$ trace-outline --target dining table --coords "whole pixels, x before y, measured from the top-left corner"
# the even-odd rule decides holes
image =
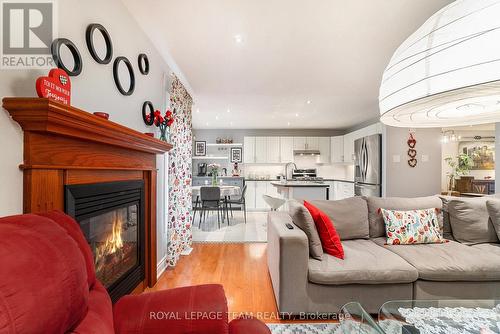
[[[210,185],[205,185],[203,186],[192,186],[192,198],[196,198],[195,203],[193,215],[193,222],[195,221],[196,209],[200,203],[200,195],[202,187],[219,187],[221,192],[221,199],[225,201],[225,206],[226,216],[229,223],[229,215],[227,202],[231,196],[241,196],[241,189],[239,186],[221,185],[214,186]],[[224,216],[222,220],[224,222]]]

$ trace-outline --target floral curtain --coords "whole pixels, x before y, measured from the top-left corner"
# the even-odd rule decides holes
[[[173,74],[170,92],[170,106],[175,118],[174,122],[171,129],[170,141],[174,147],[169,154],[168,179],[168,241],[168,266],[175,266],[181,253],[185,250],[191,248],[192,238],[191,224],[192,214],[192,122],[192,99],[180,80]]]

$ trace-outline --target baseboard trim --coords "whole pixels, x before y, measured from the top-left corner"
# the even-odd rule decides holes
[[[164,256],[157,264],[157,279],[159,279],[159,278],[167,268],[168,266],[167,260],[167,256]]]

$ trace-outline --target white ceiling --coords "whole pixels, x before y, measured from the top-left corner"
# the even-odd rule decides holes
[[[433,13],[452,1],[446,0],[234,0],[122,0],[168,61],[173,59],[190,87],[196,103],[193,115],[193,128],[323,128],[344,129],[378,117],[378,90],[383,71],[396,48]],[[237,42],[235,36],[241,37],[242,43]]]

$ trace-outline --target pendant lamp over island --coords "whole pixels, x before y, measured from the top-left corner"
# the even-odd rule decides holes
[[[382,123],[390,126],[418,128],[469,125],[500,122],[500,0],[457,0],[439,11],[430,18],[397,49],[384,73],[380,89],[379,102]]]

